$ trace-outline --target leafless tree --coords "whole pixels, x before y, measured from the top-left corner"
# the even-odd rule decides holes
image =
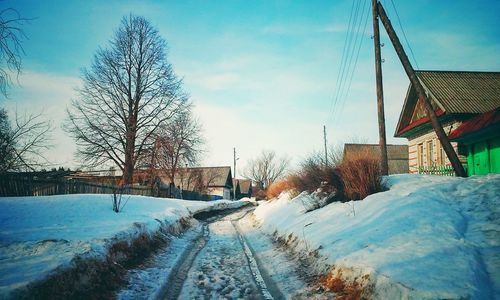
[[[166,42],[145,18],[131,15],[122,19],[121,24],[115,33],[108,48],[100,48],[96,53],[89,69],[84,69],[82,74],[83,86],[79,91],[79,98],[72,102],[72,106],[68,111],[67,131],[76,139],[79,157],[89,166],[95,166],[108,162],[112,162],[123,171],[123,184],[131,184],[136,163],[141,160],[144,155],[149,153],[154,145],[154,137],[160,126],[172,118],[184,107],[188,97],[182,88],[182,82],[175,74],[166,57]]]
[[[169,180],[173,183],[176,175],[182,170],[183,166],[188,165],[195,165],[200,157],[204,141],[202,135],[201,127],[197,119],[194,118],[188,106],[185,110],[179,113],[168,123],[161,125],[155,136],[155,145],[153,154],[154,166],[167,174]]]
[[[16,111],[13,124],[9,121],[7,113],[5,109],[0,109],[0,172],[11,171],[16,171],[33,170],[38,167],[45,166],[47,161],[43,155],[43,151],[49,149],[51,146],[48,135],[52,128],[51,123],[42,119],[42,114],[27,114],[20,116]]]
[[[289,165],[290,160],[286,157],[278,157],[274,151],[267,150],[263,150],[260,155],[256,158],[249,161],[248,166],[244,172],[244,177],[252,180],[257,183],[258,187],[265,189],[271,185],[275,181],[281,178],[285,175]]]
[[[11,73],[17,76],[21,73],[22,57],[25,53],[21,43],[26,37],[22,28],[23,25],[30,20],[22,17],[21,17],[17,10],[10,8],[0,10],[0,94],[7,98],[7,91],[12,82]]]

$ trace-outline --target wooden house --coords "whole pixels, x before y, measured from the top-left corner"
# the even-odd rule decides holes
[[[252,181],[249,179],[238,179],[239,193],[237,190],[237,199],[239,199],[247,197],[249,198],[252,197]]]
[[[393,145],[387,144],[388,168],[388,174],[397,174],[408,173],[408,145]],[[343,158],[347,159],[352,156],[370,156],[378,158],[381,156],[380,147],[378,144],[344,144]]]
[[[208,198],[212,200],[225,199],[232,199],[233,188],[233,184],[231,172],[231,168],[227,165],[222,167],[202,167],[180,168],[177,173],[174,179],[175,188],[183,191],[192,192],[208,196]],[[163,185],[169,185],[170,181],[169,177],[165,175],[159,175],[159,179]]]
[[[233,179],[233,193],[232,197],[234,200],[239,199],[240,199],[239,197],[241,193],[240,186],[240,180],[238,179]]]
[[[500,106],[500,72],[476,72],[454,71],[416,71],[416,75],[424,88],[438,117],[447,135],[464,123],[478,115],[495,109]],[[426,114],[423,103],[419,101],[414,86],[410,83],[396,129],[394,137],[403,137],[408,139],[409,173],[431,173],[435,170],[451,169],[451,165],[438,139]],[[463,152],[459,151],[457,141],[451,143],[465,166],[467,159]]]

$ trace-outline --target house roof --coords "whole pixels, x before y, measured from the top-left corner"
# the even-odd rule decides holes
[[[453,131],[452,131],[448,137],[451,140],[457,141],[465,139],[471,136],[487,129],[494,129],[495,134],[500,136],[500,128],[500,107],[485,113],[479,115],[463,123]]]
[[[252,181],[249,179],[238,179],[240,187],[240,192],[244,194],[249,194],[250,190],[251,192]]]
[[[367,152],[374,155],[380,155],[380,146],[377,144],[344,144],[344,157],[354,153],[362,153]],[[408,145],[397,145],[387,144],[387,150],[388,160],[408,160]]]
[[[480,72],[458,71],[416,71],[416,74],[423,86],[432,103],[435,110],[440,110],[445,114],[472,114],[483,113],[494,109],[500,106],[500,72]],[[415,89],[410,82],[396,130],[395,137],[402,136],[401,134],[417,126],[410,126],[412,116],[418,101],[418,99]]]
[[[199,175],[204,186],[215,188],[216,187],[232,187],[231,171],[231,167],[227,166],[220,167],[202,167],[180,168],[177,173],[174,179],[176,186],[183,186],[185,189],[193,185],[194,178]],[[160,178],[164,183],[168,184],[169,180],[167,175],[161,175]]]

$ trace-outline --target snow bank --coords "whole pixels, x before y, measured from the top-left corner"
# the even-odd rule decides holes
[[[112,211],[112,195],[79,194],[38,197],[12,197],[0,198],[0,298],[4,297],[17,288],[25,286],[31,282],[44,278],[55,269],[69,264],[76,255],[95,256],[104,256],[111,241],[122,240],[130,240],[144,232],[153,233],[163,225],[173,224],[184,217],[188,217],[197,212],[216,209],[235,208],[246,204],[246,201],[229,201],[225,200],[206,202],[124,195],[123,200],[128,201],[122,212],[117,214]]]
[[[282,194],[278,199],[261,204],[254,212],[266,232],[271,233],[277,231],[280,236],[295,235],[300,241],[298,247],[305,251],[318,250],[336,268],[345,269],[344,275],[353,274],[358,277],[368,273],[375,287],[374,296],[383,299],[412,298],[452,299],[459,298],[488,299],[500,297],[500,175],[477,176],[469,178],[461,178],[415,175],[394,175],[386,178],[389,191],[372,195],[361,201],[346,203],[334,203],[306,214],[308,205],[313,199],[304,193],[292,199],[286,194]]]

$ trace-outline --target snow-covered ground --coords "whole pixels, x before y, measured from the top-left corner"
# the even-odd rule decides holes
[[[286,194],[282,194],[278,199],[261,204],[254,212],[263,230],[270,234],[276,233],[286,238],[293,234],[299,241],[295,249],[309,252],[318,250],[336,272],[341,271],[345,279],[360,278],[369,273],[370,283],[374,285],[374,297],[381,299],[420,298],[429,299],[456,299],[460,298],[485,299],[500,298],[500,175],[477,176],[462,178],[415,175],[394,175],[386,178],[388,191],[372,195],[361,201],[346,203],[334,203],[306,214],[306,209],[313,199],[306,193],[292,199]]]
[[[112,195],[77,194],[79,195],[69,195],[34,197],[5,197],[0,199],[0,298],[4,297],[17,288],[24,286],[31,282],[42,279],[56,269],[68,265],[76,255],[93,256],[104,256],[111,241],[122,240],[130,240],[142,233],[153,233],[162,226],[174,223],[197,212],[217,209],[236,208],[246,204],[248,200],[230,201],[226,200],[207,202],[123,195],[123,199],[128,202],[121,213],[113,213],[111,203]]]
[[[257,287],[253,280],[251,271],[247,263],[246,258],[234,227],[228,219],[209,224],[210,237],[206,245],[197,256],[184,284],[179,299],[219,299],[223,298],[232,299],[258,299],[260,295]]]

